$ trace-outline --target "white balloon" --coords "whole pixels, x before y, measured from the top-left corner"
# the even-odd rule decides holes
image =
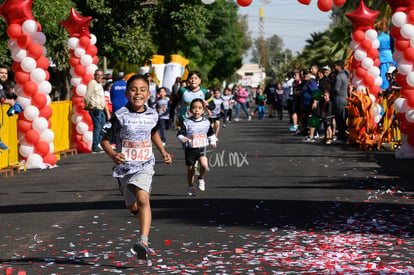
[[[69,72],[71,76],[75,76],[76,75],[75,71],[73,67],[71,67],[69,71]]]
[[[14,39],[9,39],[8,42],[8,47],[10,51],[13,51],[19,49],[21,48],[19,47],[16,40]]]
[[[90,34],[90,41],[91,45],[95,45],[97,41],[97,38],[94,34]]]
[[[378,34],[377,31],[373,30],[374,29],[370,29],[366,31],[365,34],[365,38],[371,41],[372,42],[376,39],[377,39]]]
[[[43,164],[43,160],[41,156],[39,154],[33,153],[29,155],[27,159],[26,166],[28,169],[41,168],[42,168]]]
[[[40,140],[41,140],[45,141],[49,143],[53,141],[54,139],[54,132],[50,129],[46,129],[45,131],[40,134]]]
[[[46,105],[50,105],[52,100],[51,99],[51,98],[47,93],[46,97],[47,101]]]
[[[20,144],[19,148],[19,152],[23,157],[27,157],[32,154],[34,150],[34,146],[33,145],[25,144]]]
[[[413,68],[412,64],[405,60],[403,60],[399,62],[397,66],[398,68],[398,72],[404,75],[408,75],[412,70]]]
[[[49,153],[54,153],[54,149],[55,149],[54,143],[50,142],[49,145],[50,148]]]
[[[397,98],[394,102],[394,109],[395,109],[397,113],[405,113],[409,108],[406,102],[406,99],[404,98]]]
[[[47,56],[47,51],[46,47],[42,46],[42,54],[43,56]]]
[[[355,51],[356,50],[358,49],[360,45],[358,44],[360,43],[358,43],[353,40],[350,42],[350,46],[351,50]]]
[[[43,117],[39,117],[34,120],[33,121],[32,125],[33,129],[34,129],[40,133],[41,133],[47,129],[48,127],[48,121]]]
[[[381,76],[377,76],[376,75],[374,84],[377,86],[381,86],[383,83],[383,78],[382,80]]]
[[[86,131],[82,137],[82,140],[88,144],[89,145],[91,145],[93,140],[93,132],[91,131],[87,131],[87,133]]]
[[[51,84],[49,83],[51,82],[44,80],[46,81],[42,81],[38,86],[38,92],[40,92],[46,95],[47,95],[51,92],[52,88]]]
[[[18,96],[17,101],[23,108],[24,109],[28,107],[31,103],[31,98],[23,96]]]
[[[77,124],[76,127],[76,131],[81,134],[83,134],[87,132],[88,130],[88,125],[86,123],[82,122],[81,122]]]
[[[376,102],[376,99],[374,95],[370,94],[369,95],[370,98],[373,104],[374,103]]]
[[[414,26],[408,23],[409,24],[404,24],[401,28],[400,32],[403,37],[407,39],[411,39],[414,35]]]
[[[31,35],[32,36],[32,40],[34,44],[38,44],[42,46],[46,43],[46,35],[45,37],[44,33],[40,32],[36,32]]]
[[[382,116],[378,114],[378,116],[377,114],[374,118],[374,122],[376,123],[379,123],[381,120]]]
[[[87,66],[87,73],[93,75],[95,74],[95,72],[98,68],[98,66],[94,64],[90,64],[92,65]]]
[[[84,66],[86,67],[92,64],[93,63],[93,59],[92,56],[91,56],[87,54],[83,55],[80,59],[80,63]]]
[[[82,120],[82,116],[76,115],[78,114],[74,114],[71,116],[71,120],[73,124],[77,124],[81,122]]]
[[[83,84],[79,84],[76,88],[76,92],[79,96],[83,96],[85,95],[87,90],[87,86]]]
[[[211,4],[215,2],[215,0],[200,0],[203,2],[201,3],[207,4]]]
[[[19,48],[17,49],[12,51],[12,58],[13,60],[18,62],[22,62],[23,59],[27,57],[27,51]]]
[[[25,57],[21,62],[21,68],[26,72],[32,72],[36,67],[36,63],[35,59],[34,59],[30,57]]]
[[[81,48],[82,47],[78,47],[74,50],[74,54],[75,56],[81,58],[84,54],[85,56],[85,51],[86,53],[85,49]]]
[[[74,50],[75,49],[78,47],[79,43],[79,39],[75,37],[70,37],[72,38],[69,38],[68,42],[68,46],[69,48]]]
[[[366,88],[364,85],[359,85],[358,87],[357,85],[356,91],[359,92],[365,92]]]
[[[401,27],[405,24],[407,23],[407,17],[406,13],[402,12],[396,12],[392,17],[392,21],[393,25],[397,27]]]
[[[358,78],[355,76],[352,80],[353,85],[356,87],[362,84],[362,80]]]
[[[397,50],[395,50],[393,54],[392,53],[393,58],[397,63],[402,62],[400,61],[404,59],[404,54],[401,52]]]
[[[354,56],[356,60],[361,61],[365,58],[367,57],[367,53],[364,50],[358,49],[354,52]]]
[[[46,74],[44,70],[40,68],[35,68],[30,74],[30,79],[35,82],[39,84],[46,79]]]
[[[24,96],[24,93],[22,87],[18,84],[17,83],[14,89],[14,93],[18,96]]]
[[[77,86],[81,83],[82,79],[83,78],[77,77],[72,77],[71,80],[71,85],[76,87]]]
[[[405,114],[405,116],[408,122],[414,123],[414,109],[410,109],[412,110],[408,110]]]
[[[377,49],[380,47],[380,41],[378,39],[374,39],[376,40],[372,41],[372,48]]]
[[[32,121],[39,117],[39,109],[36,107],[32,105],[30,105],[26,107],[23,112],[24,114],[24,116],[27,120]]]
[[[414,87],[414,72],[411,72],[407,74],[406,80],[408,85],[412,87]]]
[[[36,21],[32,20],[25,20],[22,25],[22,29],[23,33],[31,35],[32,34],[36,32],[37,32],[37,25]]]
[[[374,65],[374,61],[371,58],[367,57],[363,59],[361,63],[362,67],[368,70],[370,68]]]
[[[371,67],[367,70],[369,75],[374,76],[372,77],[376,77],[380,75],[380,69],[378,67],[374,66]]]

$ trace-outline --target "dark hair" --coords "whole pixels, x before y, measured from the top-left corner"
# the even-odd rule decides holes
[[[149,82],[147,78],[144,75],[136,74],[132,76],[128,79],[127,84],[127,89],[129,88],[132,82],[136,80],[140,80],[140,79],[145,81],[149,87]]]
[[[334,64],[342,68],[344,68],[344,61],[340,60],[338,60],[334,62]]]
[[[195,71],[190,71],[188,74],[187,80],[193,76],[193,75],[197,75],[200,79],[202,79],[201,74],[199,71],[197,71],[193,70]]]
[[[166,94],[167,92],[167,88],[165,87],[160,87],[159,89],[158,87],[157,93],[159,93],[162,89],[165,90]]]
[[[196,98],[192,100],[190,106],[191,109],[193,105],[193,104],[197,102],[200,102],[204,108],[204,103],[203,99],[199,98]]]
[[[4,86],[6,87],[4,87],[6,91],[7,91],[12,88],[15,88],[16,84],[14,80],[10,79],[8,79],[5,81],[5,85]]]

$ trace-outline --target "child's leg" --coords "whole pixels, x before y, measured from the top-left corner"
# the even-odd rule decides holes
[[[204,178],[205,173],[206,173],[208,162],[207,157],[205,156],[200,156],[200,158],[198,160],[200,164],[200,173],[199,177],[200,179]]]
[[[216,137],[218,137],[219,132],[220,128],[220,119],[216,119],[218,120],[215,120],[214,125],[215,129],[214,127]]]
[[[149,194],[145,191],[141,189],[137,188],[136,189],[137,199],[137,203],[139,219],[140,235],[141,235],[140,240],[140,241],[146,245],[148,245],[148,238],[152,219],[151,206],[150,207]]]
[[[195,169],[194,165],[191,165],[187,166],[187,180],[188,186],[193,186],[194,178]]]

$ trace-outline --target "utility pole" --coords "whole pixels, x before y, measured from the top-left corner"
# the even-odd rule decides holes
[[[262,69],[262,71],[265,71],[266,67],[266,61],[265,63],[266,57],[266,44],[264,36],[264,14],[262,6],[260,9],[260,37],[261,41],[260,58],[260,65]]]

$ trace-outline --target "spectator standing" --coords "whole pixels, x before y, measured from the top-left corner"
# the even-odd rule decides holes
[[[257,90],[255,101],[256,104],[259,117],[259,120],[263,119],[265,116],[265,107],[266,97],[264,93],[263,88],[259,87]]]
[[[347,108],[346,110],[347,103],[347,99],[349,96],[348,91],[348,87],[350,75],[348,71],[344,69],[344,63],[342,60],[335,61],[335,67],[336,75],[332,93],[331,95],[334,106],[335,118],[336,123],[336,127],[338,131],[338,139],[336,143],[347,143],[347,136],[346,131],[347,127],[346,123],[347,115]]]
[[[246,98],[250,96],[249,95],[247,91],[243,88],[241,84],[239,85],[238,86],[238,90],[236,94],[237,97],[236,98],[237,103],[236,108],[236,116],[235,120],[236,122],[239,121],[239,116],[240,108],[242,108],[248,118],[249,122],[251,119],[251,117],[247,109],[247,103]]]
[[[276,102],[276,107],[279,120],[282,120],[283,118],[284,100],[284,90],[282,89],[282,85],[279,81],[276,85],[277,88],[275,92]]]
[[[266,95],[266,105],[268,106],[268,110],[269,118],[274,118],[276,113],[276,100],[275,92],[277,88],[276,85],[273,80],[270,80],[268,84],[265,88],[264,92]]]
[[[127,96],[126,98],[125,93],[127,89],[127,83],[124,72],[119,72],[118,77],[118,79],[111,87],[110,93],[110,97],[113,109],[113,112],[115,112],[122,107],[124,107],[128,101]]]

